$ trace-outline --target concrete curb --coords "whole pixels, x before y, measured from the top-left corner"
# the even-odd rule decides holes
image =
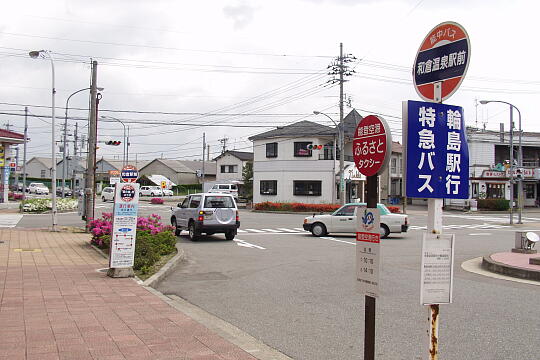
[[[292,358],[267,345],[231,324],[215,316],[179,297],[175,295],[166,296],[154,288],[145,286],[146,289],[164,301],[177,310],[183,313],[215,333],[224,339],[232,343],[259,360],[292,360]]]
[[[149,278],[142,282],[142,285],[148,287],[154,287],[169,274],[174,271],[178,264],[186,260],[186,255],[183,249],[182,250],[177,242],[176,247],[178,252],[175,256],[168,261],[165,265],[160,268],[161,269]]]
[[[482,268],[489,271],[500,274],[529,280],[540,281],[540,271],[529,269],[521,268],[498,262],[492,259],[491,256],[484,256],[482,260]]]

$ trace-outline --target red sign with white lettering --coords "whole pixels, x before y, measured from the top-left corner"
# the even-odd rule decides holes
[[[355,164],[360,173],[366,176],[371,176],[380,174],[385,168],[388,162],[391,151],[391,139],[390,130],[385,120],[379,116],[371,115],[362,119],[357,126],[353,142],[353,155]]]

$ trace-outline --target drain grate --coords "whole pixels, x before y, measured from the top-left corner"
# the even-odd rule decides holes
[[[42,252],[42,249],[38,249],[24,248],[16,248],[12,250],[15,252],[31,252],[35,253]]]

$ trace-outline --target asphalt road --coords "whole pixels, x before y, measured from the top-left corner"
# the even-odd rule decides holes
[[[303,215],[253,213],[241,211],[242,232],[235,241],[226,241],[221,234],[191,243],[185,236],[179,239],[189,259],[157,287],[163,293],[177,295],[232,324],[295,359],[315,360],[344,359],[363,359],[364,297],[355,290],[355,266],[354,235],[316,238],[307,233],[293,230],[301,227]],[[504,225],[508,218],[501,215],[483,215],[471,216],[448,212],[444,218],[445,230],[456,234],[454,301],[451,305],[441,305],[440,342],[441,359],[538,359],[539,342],[538,286],[490,278],[461,270],[460,264],[464,261],[498,251],[508,251],[514,244],[514,229]],[[412,230],[404,235],[392,237],[382,241],[381,297],[377,301],[377,320],[376,351],[378,359],[423,359],[427,353],[428,309],[420,304],[420,262],[422,229],[416,228],[426,224],[425,214],[411,215]],[[540,218],[526,218],[528,228],[539,229]]]

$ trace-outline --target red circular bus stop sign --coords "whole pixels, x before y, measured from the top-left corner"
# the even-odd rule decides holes
[[[385,169],[390,157],[392,140],[389,127],[385,120],[379,116],[371,115],[362,119],[357,126],[354,137],[353,144],[353,155],[355,164],[360,173],[366,176],[378,175]]]

